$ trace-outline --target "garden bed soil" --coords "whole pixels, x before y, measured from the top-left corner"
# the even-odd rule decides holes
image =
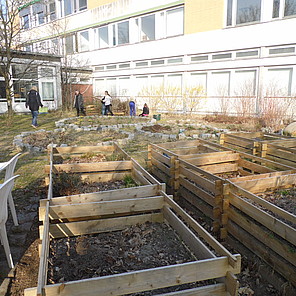
[[[51,284],[97,277],[124,273],[129,272],[195,261],[195,257],[182,242],[173,229],[164,223],[148,223],[129,227],[121,231],[110,232],[93,235],[86,235],[69,238],[56,239],[51,242],[50,247],[50,261],[48,273],[48,283]],[[179,290],[181,288],[186,289],[216,282],[213,280],[206,281],[162,289],[131,294],[132,295],[151,295]]]
[[[295,215],[296,215],[296,186],[292,188],[284,189],[280,189],[275,191],[262,193],[263,194],[257,194],[261,197],[273,204]]]
[[[53,143],[58,145],[65,144],[69,146],[80,145],[82,144],[92,146],[102,142],[113,141],[126,138],[127,136],[126,134],[114,131],[109,130],[105,131],[87,131],[89,132],[82,131],[68,130],[64,132],[50,132],[42,131],[33,133],[24,137],[23,139],[23,143],[35,147],[46,149],[49,144]]]
[[[80,156],[72,156],[68,158],[63,159],[58,163],[62,164],[66,164],[83,163],[92,163],[96,162],[113,161],[119,161],[124,160],[124,159],[123,155],[114,153],[110,155],[110,154],[97,153],[93,153],[89,152],[91,153],[87,153]]]
[[[53,191],[53,196],[55,197],[72,195],[88,193],[103,191],[119,189],[136,186],[136,185],[130,177],[126,177],[125,180],[114,180],[107,182],[88,182],[82,181],[79,175],[73,175],[65,173],[60,173],[56,178],[54,182]]]

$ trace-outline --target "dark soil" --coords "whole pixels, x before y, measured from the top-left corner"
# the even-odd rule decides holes
[[[268,192],[258,195],[273,204],[295,215],[296,215],[296,188],[292,188],[288,189],[280,189],[273,192]]]
[[[77,163],[90,163],[108,161],[120,161],[124,159],[123,155],[117,154],[113,154],[109,155],[98,153],[87,153],[80,156],[70,157],[72,158],[63,159],[60,163],[66,164]]]
[[[165,224],[153,223],[148,223],[129,227],[121,231],[111,232],[94,235],[87,235],[70,238],[56,239],[51,242],[50,251],[50,260],[48,276],[48,280],[49,284],[117,274],[128,272],[178,264],[195,261],[196,259],[181,241],[173,229]],[[130,295],[154,295],[160,292],[169,292],[214,283],[214,279],[197,283],[193,283],[175,287],[137,293]]]
[[[131,181],[124,180],[120,180],[105,182],[90,182],[82,181],[79,174],[72,174],[62,173],[57,176],[54,176],[53,187],[53,197],[64,196],[94,192],[111,190],[125,188],[127,184],[130,185]],[[125,179],[130,179],[129,177]],[[128,187],[133,187],[129,186]]]
[[[170,131],[172,130],[170,126],[164,126],[156,124],[157,125],[149,126],[142,127],[142,130],[151,132],[156,133],[158,133],[164,131]]]
[[[174,231],[165,224],[150,223],[129,227],[121,231],[111,232],[94,235],[87,235],[70,238],[55,239],[51,242],[50,249],[50,261],[48,277],[49,283],[55,283],[116,274],[132,271],[188,262],[195,260],[193,256],[188,250],[180,241]]]

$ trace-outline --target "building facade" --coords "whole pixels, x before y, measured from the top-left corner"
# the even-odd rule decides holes
[[[14,112],[29,112],[29,109],[25,108],[26,97],[29,90],[34,86],[36,86],[41,96],[43,105],[50,110],[56,109],[61,106],[61,76],[60,72],[61,66],[61,58],[56,56],[45,54],[40,54],[24,52],[17,52],[13,52],[13,61],[11,65],[12,84],[13,88],[12,108]],[[7,112],[7,104],[5,83],[4,78],[0,76],[0,113],[4,113]]]
[[[276,107],[280,111],[279,116],[293,117],[296,110],[295,100],[296,94],[296,38],[292,28],[296,28],[296,0],[122,0],[35,0],[19,12],[24,29],[24,38],[30,40],[24,50],[36,52],[45,52],[62,55],[70,65],[91,68],[93,72],[89,78],[74,77],[73,83],[89,83],[93,85],[94,96],[101,96],[106,89],[114,97],[125,99],[133,98],[140,105],[145,102],[158,109],[182,112],[191,111],[202,113],[223,113],[245,115],[253,115],[263,113]]]

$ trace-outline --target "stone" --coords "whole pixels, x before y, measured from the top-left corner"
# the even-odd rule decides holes
[[[178,138],[179,140],[186,139],[186,135],[184,133],[180,133],[178,136]]]
[[[296,122],[293,122],[291,123],[287,126],[284,128],[283,133],[284,135],[293,136],[293,137],[296,136]]]

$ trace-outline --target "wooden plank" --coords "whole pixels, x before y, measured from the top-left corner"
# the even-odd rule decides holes
[[[226,276],[227,272],[230,271],[236,274],[240,272],[240,268],[233,269],[228,263],[227,257],[222,257],[198,261],[150,269],[132,272],[129,272],[118,275],[113,275],[63,283],[44,286],[45,294],[47,296],[54,296],[58,295],[65,296],[82,296],[81,292],[85,296],[95,295],[97,296],[120,295],[145,291],[173,286],[215,278]],[[26,296],[31,296],[37,290],[33,288],[26,291]]]
[[[121,230],[125,229],[127,227],[138,224],[142,224],[146,222],[161,223],[163,222],[163,213],[148,213],[150,214],[134,215],[136,216],[118,217],[105,219],[95,220],[82,221],[66,223],[51,224],[49,230],[51,238],[58,238],[76,236],[87,234],[91,234]],[[43,227],[40,227],[40,236],[43,232]]]
[[[159,170],[163,172],[167,175],[171,177],[173,176],[170,176],[170,168],[166,166],[162,163],[152,157],[151,159],[152,165],[156,166]]]
[[[182,219],[208,243],[219,255],[226,256],[229,258],[229,262],[233,268],[235,264],[239,264],[241,263],[237,261],[238,258],[233,255],[222,245],[208,232],[201,226],[188,214],[172,199],[164,192],[161,192],[165,198],[165,201]]]
[[[163,204],[163,197],[159,196],[155,196],[157,197],[152,197],[137,199],[120,200],[112,201],[108,201],[88,203],[79,204],[65,205],[50,206],[49,213],[51,219],[63,219],[85,217],[117,214],[128,213],[142,212],[147,211],[158,210],[162,208]]]
[[[256,173],[266,173],[276,171],[274,170],[266,167],[243,159],[241,159],[238,161],[238,165],[243,168],[246,169],[248,169]]]
[[[168,221],[170,226],[174,229],[196,257],[199,260],[205,259],[214,258],[216,257],[212,251],[191,231],[167,206],[164,206],[163,211],[164,218]]]
[[[195,207],[206,216],[213,220],[214,220],[214,216],[213,207],[212,207],[197,196],[193,194],[185,188],[184,187],[180,187],[179,193],[180,191],[180,197],[183,198],[189,203]]]
[[[238,182],[258,179],[265,178],[271,178],[277,176],[292,174],[295,174],[296,172],[296,170],[292,170],[288,171],[279,171],[268,173],[257,175],[253,175],[240,177],[228,179],[229,181],[234,182]]]
[[[222,180],[223,182],[223,179],[216,176],[196,166],[191,164],[192,163],[179,159],[180,167],[184,167],[192,170],[198,172],[198,173],[203,175],[207,177],[208,178],[213,181],[218,180]]]
[[[151,152],[151,156],[155,159],[161,162],[166,164],[166,165],[170,166],[171,162],[170,164],[170,157],[164,155],[158,152],[159,151],[152,150]]]
[[[147,185],[151,184],[149,180],[147,180],[143,174],[141,174],[143,173],[137,170],[138,169],[133,168],[132,171],[132,176],[134,180],[135,180],[137,184],[142,184]]]
[[[296,183],[296,174],[291,174],[289,175],[270,176],[269,178],[259,178],[251,180],[244,181],[238,180],[238,181],[233,184],[235,184],[240,187],[244,188],[244,189],[253,193],[260,193],[264,192],[268,190],[272,190],[283,187],[291,187],[295,185]],[[232,178],[228,180],[232,182]]]
[[[236,172],[238,169],[238,164],[236,163],[223,163],[219,164],[215,164],[211,165],[200,166],[200,168],[212,174],[226,173],[231,172]]]
[[[168,186],[172,187],[172,184],[170,182],[171,178],[167,175],[161,171],[156,167],[153,166],[152,169],[152,174],[158,178],[156,179],[158,179],[162,182],[166,183],[166,186]]]
[[[226,278],[226,284],[227,292],[228,292],[230,296],[237,296],[238,294],[239,283],[237,277],[233,274],[230,272],[228,272]]]
[[[240,156],[238,153],[233,153],[232,151],[229,151],[225,152],[220,152],[210,153],[213,155],[208,155],[202,154],[199,156],[197,157],[196,155],[194,158],[190,158],[190,160],[187,158],[186,157],[187,161],[194,165],[199,166],[201,166],[211,164],[217,164],[226,162],[237,161],[239,160]],[[181,157],[180,157],[181,159],[183,158]]]
[[[271,268],[279,273],[285,278],[296,286],[296,276],[295,278],[296,269],[280,256],[275,254],[263,244],[245,231],[240,227],[230,220],[229,221],[227,227],[229,233],[250,250],[268,264]]]
[[[286,159],[279,158],[272,155],[266,155],[266,159],[268,159],[268,160],[283,164],[284,165],[291,167],[295,169],[296,165],[295,163]]]
[[[191,289],[186,289],[186,290],[168,293],[162,294],[157,295],[159,296],[197,296],[195,295],[202,296],[226,296],[228,295],[226,289],[225,284],[215,284],[213,285],[209,285],[204,287],[200,287]]]
[[[180,141],[170,142],[162,143],[154,146],[170,149],[182,147],[195,147],[199,145],[200,145],[200,140],[186,140],[184,141]]]
[[[296,224],[296,216],[289,212],[279,207],[248,191],[236,185],[232,184],[231,183],[230,189],[231,187],[231,191],[241,194],[245,197],[259,204],[270,211],[276,214],[282,218]]]
[[[197,197],[202,199],[202,200],[208,204],[213,207],[215,206],[215,197],[216,196],[212,195],[201,188],[198,187],[194,184],[190,182],[182,177],[180,177],[180,185],[187,189],[190,192]]]
[[[264,163],[265,166],[273,167],[277,169],[278,170],[292,170],[296,168],[294,168],[274,161],[268,160],[269,159],[259,157],[245,153],[241,152],[239,152],[242,158],[247,158],[260,163]]]
[[[117,200],[137,198],[156,196],[158,193],[159,185],[147,185],[143,186],[129,188],[117,189],[105,191],[101,191],[92,193],[87,193],[75,195],[56,197],[51,200],[50,205],[52,206],[56,205],[71,204],[87,203],[105,201]],[[40,207],[44,207],[46,203],[46,199],[42,199],[40,202]]]
[[[191,181],[192,181],[198,185],[199,186],[209,191],[215,193],[213,194],[218,193],[216,187],[215,188],[215,183],[210,180],[204,178],[193,171],[183,167],[180,167],[180,175],[182,175]]]
[[[106,162],[88,163],[84,163],[62,164],[55,164],[54,167],[58,172],[76,173],[77,172],[96,172],[111,171],[130,170],[132,167],[132,162],[128,160],[129,161],[110,161]],[[45,166],[45,173],[49,173],[49,166]]]
[[[232,193],[230,193],[230,203],[237,208],[254,219],[259,223],[260,223],[269,229],[277,234],[284,239],[290,242],[291,244],[296,245],[296,230],[290,226],[272,216],[266,212],[258,208],[247,201],[246,201]]]
[[[282,257],[295,266],[296,266],[296,258],[295,253],[290,250],[292,250],[291,245],[282,240],[279,240],[270,233],[270,231],[265,231],[264,228],[256,224],[253,220],[246,217],[241,214],[234,209],[229,207],[228,214],[229,219],[233,221],[242,228],[264,244],[265,245],[273,250],[277,254]]]
[[[169,156],[177,156],[175,157],[179,156],[177,154],[170,151],[158,145],[152,144],[150,144],[153,151],[154,150],[159,151],[159,153],[163,154],[163,153]]]
[[[104,172],[96,173],[84,173],[80,174],[81,179],[82,181],[93,182],[106,182],[118,180],[122,180],[125,178],[123,177],[130,176],[131,174],[131,170],[126,170],[128,171],[116,172],[108,173]]]
[[[134,168],[141,172],[141,173],[149,182],[153,184],[157,184],[160,185],[160,182],[155,178],[140,165],[135,159],[131,158],[132,163]]]
[[[284,151],[285,148],[280,148],[282,149],[275,148],[269,145],[267,147],[267,154],[274,156],[275,156],[282,159],[286,159],[292,162],[296,162],[296,155],[295,151],[291,153],[292,152]]]
[[[55,147],[53,151],[55,153],[63,154],[68,153],[66,154],[84,153],[95,152],[93,153],[102,152],[106,152],[114,151],[114,146],[112,145],[108,146],[86,146],[68,147]]]

